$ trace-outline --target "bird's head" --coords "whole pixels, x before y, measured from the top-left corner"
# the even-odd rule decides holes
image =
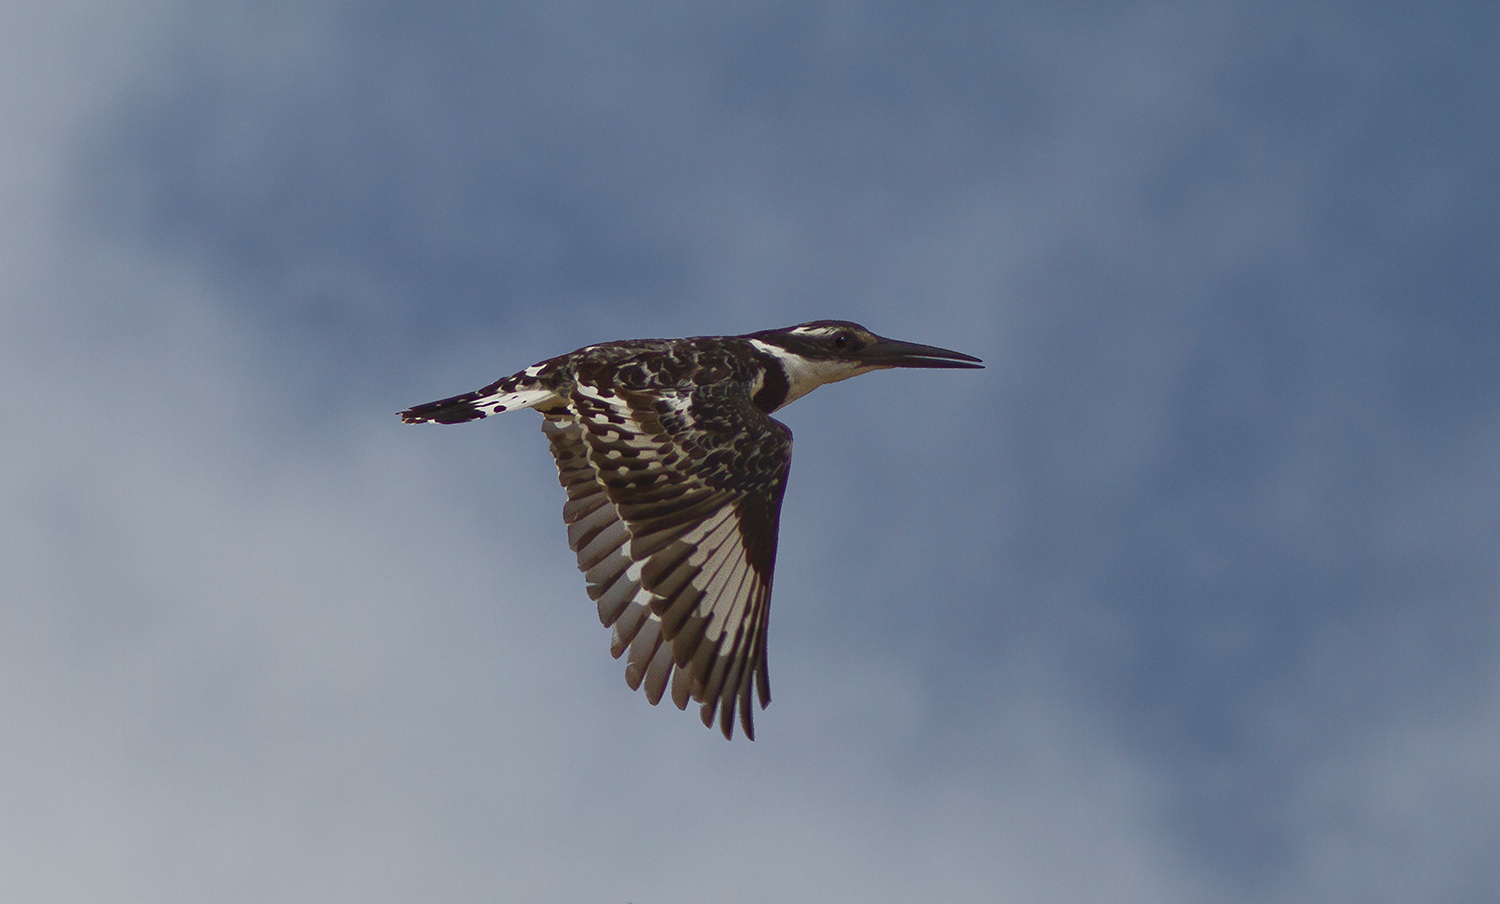
[[[921,368],[982,368],[981,359],[951,350],[881,337],[853,322],[824,320],[750,334],[747,338],[762,351],[775,357],[782,365],[788,384],[787,394],[777,407],[784,405],[820,386],[876,370],[902,367]]]

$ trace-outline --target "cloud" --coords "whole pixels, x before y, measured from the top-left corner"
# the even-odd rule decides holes
[[[677,899],[722,898],[1116,900],[1469,900],[1493,891],[1496,702],[1494,400],[1491,134],[1474,116],[1496,86],[1473,73],[1484,29],[1429,21],[1426,29],[1333,6],[1306,11],[935,7],[920,17],[891,8],[745,6],[712,13],[655,5],[620,15],[586,5],[202,7],[76,4],[5,12],[0,100],[0,271],[0,379],[9,415],[0,446],[0,714],[0,888],[13,899]],[[984,373],[879,375],[824,390],[785,412],[799,443],[784,524],[771,653],[775,700],[755,744],[730,744],[624,688],[556,525],[560,493],[532,417],[432,430],[402,427],[392,413],[587,342],[630,335],[746,330],[831,314],[986,357]]]

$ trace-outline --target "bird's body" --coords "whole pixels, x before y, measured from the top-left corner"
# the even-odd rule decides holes
[[[697,700],[705,726],[718,716],[725,737],[732,736],[736,708],[745,734],[752,739],[751,684],[765,707],[770,699],[766,668],[766,630],[780,508],[790,463],[792,432],[769,414],[822,384],[889,367],[978,367],[978,359],[956,352],[882,339],[854,323],[821,321],[741,336],[619,341],[590,346],[545,361],[476,391],[402,411],[405,422],[458,423],[517,408],[535,408],[544,415],[543,427],[568,496],[563,510],[569,539],[604,624],[613,628],[612,655],[628,654],[626,680],[657,704],[670,684],[672,700],[680,709]]]

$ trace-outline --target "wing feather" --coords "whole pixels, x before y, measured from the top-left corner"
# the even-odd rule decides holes
[[[626,682],[656,705],[671,687],[671,700],[681,709],[692,699],[701,704],[703,722],[731,737],[736,714],[747,737],[753,738],[750,684],[760,688],[762,708],[769,700],[764,644],[780,505],[790,458],[790,431],[752,406],[747,388],[737,384],[651,396],[599,386],[580,376],[566,406],[546,409],[544,426],[568,498],[563,510],[569,538],[603,623],[612,629],[611,655],[626,655]]]

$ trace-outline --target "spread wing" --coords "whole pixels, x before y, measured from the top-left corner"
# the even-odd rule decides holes
[[[612,655],[628,652],[626,678],[633,689],[643,686],[652,705],[660,701],[670,681],[672,701],[683,709],[690,698],[700,703],[703,722],[711,727],[717,713],[723,735],[732,737],[736,708],[746,736],[753,739],[752,683],[764,709],[770,698],[766,666],[766,631],[780,508],[791,456],[791,431],[753,406],[745,387],[730,383],[650,396],[577,381],[568,406],[544,410],[544,427],[568,497],[563,510],[570,541],[604,625],[613,627]]]

